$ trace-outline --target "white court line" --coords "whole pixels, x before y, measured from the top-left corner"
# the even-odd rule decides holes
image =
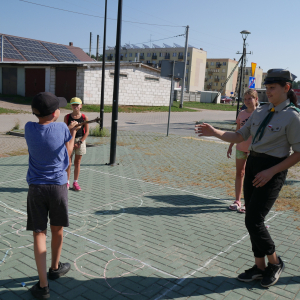
[[[191,273],[186,275],[178,281],[178,283],[173,285],[172,287],[168,289],[162,294],[153,300],[158,300],[165,296],[176,287],[187,279],[194,275],[197,272],[207,267],[210,263],[221,255],[227,252],[229,249],[243,241],[245,238],[249,236],[249,233],[248,233],[239,240],[229,246],[226,250],[222,251],[217,254],[212,258],[208,260],[205,264]],[[278,215],[280,215],[283,213],[276,213],[270,218],[266,221],[265,222],[265,223],[269,221]]]
[[[16,181],[24,180],[27,178],[20,178],[22,179],[8,181],[4,182],[0,182],[0,184],[4,184]]]
[[[121,178],[129,180],[141,182],[147,184],[155,185],[157,186],[161,186],[160,184],[149,182],[140,179],[136,179],[118,175],[113,174],[105,172],[99,171],[93,169],[87,168],[83,169],[80,170],[82,171],[87,170],[103,174],[107,175]],[[199,196],[204,197],[206,197],[218,200],[224,201],[228,201],[232,202],[232,200],[227,200],[219,198],[212,196],[201,194],[189,191],[171,187],[165,186],[163,186],[164,188],[185,192]]]
[[[99,243],[93,240],[88,238],[74,233],[65,229],[63,229],[63,231],[86,240],[92,243],[105,248],[110,251],[118,253],[136,261],[137,261],[146,266],[156,271],[171,277],[179,279],[178,278],[178,277],[163,271],[152,266],[140,260],[122,252],[113,249],[109,247]],[[3,204],[9,209],[27,216],[27,213],[23,212],[24,211],[17,210],[9,206],[5,203],[1,201],[0,202]],[[7,253],[4,258],[4,260],[7,255]]]

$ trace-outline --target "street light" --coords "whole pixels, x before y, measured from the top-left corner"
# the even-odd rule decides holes
[[[239,108],[239,104],[241,96],[242,88],[242,83],[244,64],[244,59],[246,59],[246,42],[245,44],[248,35],[252,33],[246,30],[244,30],[240,32],[242,34],[243,42],[243,52],[241,64],[241,73],[239,85],[238,99],[237,108],[236,117],[237,119]]]

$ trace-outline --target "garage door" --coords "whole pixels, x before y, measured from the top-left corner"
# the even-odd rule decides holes
[[[15,95],[17,94],[17,68],[11,68],[3,67],[2,70],[2,94]]]
[[[60,97],[64,97],[66,98],[69,103],[71,99],[72,98],[76,96],[76,77],[77,69],[75,68],[56,68],[56,79],[55,92],[56,96]]]
[[[45,92],[45,69],[43,68],[37,69],[39,68],[26,68],[25,71],[25,96],[31,97],[41,92]]]

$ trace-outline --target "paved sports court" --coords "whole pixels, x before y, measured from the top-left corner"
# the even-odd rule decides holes
[[[290,211],[274,211],[269,214],[267,223],[277,246],[277,250],[286,264],[286,269],[276,286],[266,289],[260,287],[259,282],[243,283],[234,279],[238,274],[254,264],[248,235],[244,225],[244,215],[226,209],[233,199],[234,159],[226,159],[227,145],[210,141],[204,141],[172,135],[167,138],[161,134],[120,131],[118,137],[117,160],[120,165],[113,167],[107,166],[110,151],[109,138],[89,139],[96,146],[87,148],[88,154],[84,156],[79,182],[83,192],[69,191],[70,228],[66,228],[61,261],[71,263],[72,269],[65,277],[50,283],[51,299],[138,299],[279,299],[300,299],[300,216]],[[0,299],[33,299],[28,289],[38,280],[32,246],[32,234],[25,231],[26,221],[26,201],[27,189],[26,176],[28,156],[0,157]],[[299,178],[289,177],[295,188],[299,190]],[[50,251],[50,237],[47,244]]]

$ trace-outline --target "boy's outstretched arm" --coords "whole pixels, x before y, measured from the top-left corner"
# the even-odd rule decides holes
[[[86,139],[89,134],[89,125],[87,122],[85,125],[84,123],[85,132],[82,138],[81,139],[82,143],[85,139],[86,141]],[[85,121],[89,121],[87,116]]]
[[[236,132],[227,132],[220,130],[216,129],[212,126],[208,124],[204,123],[203,124],[199,124],[195,125],[195,133],[199,135],[197,136],[213,136],[218,138],[226,142],[233,143],[240,143],[240,142],[244,141],[242,135]]]
[[[67,148],[68,154],[70,157],[72,153],[74,148],[74,143],[77,130],[81,127],[74,127],[79,123],[75,121],[72,121],[69,125],[68,127],[72,136],[71,140],[65,143],[66,148]]]

